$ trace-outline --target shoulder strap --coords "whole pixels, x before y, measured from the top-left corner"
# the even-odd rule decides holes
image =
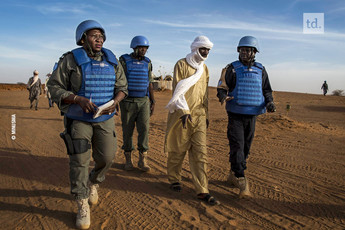
[[[90,62],[91,59],[88,57],[86,51],[82,48],[79,48],[75,49],[71,51],[73,54],[78,66],[82,66],[80,65]]]
[[[102,48],[102,51],[105,55],[108,62],[115,66],[119,65],[118,64],[115,54],[110,50],[105,48]]]
[[[121,58],[123,58],[126,63],[131,60],[131,59],[130,55],[126,54],[122,55]]]
[[[235,68],[233,69],[237,69],[244,66],[243,65],[240,61],[235,61],[230,64]]]
[[[149,58],[145,56],[144,61],[148,63],[152,62],[151,61]]]
[[[254,66],[255,66],[261,69],[262,70],[263,69],[263,65],[262,64],[258,62],[254,62]]]

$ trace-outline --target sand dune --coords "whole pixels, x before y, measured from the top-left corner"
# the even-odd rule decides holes
[[[115,161],[99,191],[100,203],[91,209],[91,229],[345,229],[345,97],[328,96],[282,92],[274,92],[278,110],[275,114],[266,114],[259,117],[257,123],[256,134],[248,164],[248,175],[254,197],[249,200],[240,200],[237,196],[237,189],[228,187],[226,179],[229,170],[228,155],[228,142],[226,136],[227,117],[224,109],[217,101],[215,88],[210,88],[210,126],[208,130],[209,172],[210,192],[221,201],[221,206],[211,207],[197,200],[192,185],[187,158],[184,163],[183,176],[183,191],[177,194],[169,190],[166,174],[166,156],[163,149],[167,112],[164,108],[171,96],[171,91],[156,92],[157,106],[151,121],[149,161],[153,170],[149,173],[143,173],[138,170],[127,172],[123,170],[124,157],[122,151],[118,151]],[[0,92],[0,157],[0,229],[74,229],[76,205],[69,193],[68,168],[68,160],[63,142],[58,136],[63,129],[62,119],[57,108],[48,110],[47,100],[42,94],[38,111],[30,110],[27,91],[19,88],[11,88],[1,87]],[[116,116],[118,146],[122,145],[121,120]],[[291,106],[290,111],[285,110],[287,103]],[[139,160],[135,152],[135,163]]]

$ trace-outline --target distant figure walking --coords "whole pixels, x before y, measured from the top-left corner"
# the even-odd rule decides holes
[[[328,91],[328,85],[326,81],[325,80],[321,88],[323,90],[323,94],[325,97]]]
[[[41,81],[38,76],[39,74],[40,73],[36,70],[34,70],[33,73],[34,76],[29,78],[29,80],[27,84],[27,90],[29,90],[30,109],[32,109],[33,105],[33,101],[36,100],[35,110],[39,110],[38,109],[39,96],[42,94]]]
[[[49,78],[51,75],[51,73],[49,73],[46,75],[47,77],[45,81],[45,85],[44,89],[48,100],[49,105],[49,109],[52,107],[54,107],[54,102],[52,102],[51,97],[51,95],[47,86],[48,80],[49,82]]]

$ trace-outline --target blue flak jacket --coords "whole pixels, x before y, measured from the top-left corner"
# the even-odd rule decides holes
[[[255,62],[254,65],[249,68],[241,63],[240,61],[236,61],[232,63],[236,74],[236,85],[233,91],[228,93],[228,96],[235,98],[227,102],[226,107],[227,111],[238,114],[254,115],[258,115],[262,114],[266,112],[265,104],[265,100],[263,95],[262,86],[262,73],[263,67],[261,63]]]
[[[131,57],[130,55],[126,54],[121,56],[123,57],[123,58],[126,63],[126,74],[128,85],[128,97],[143,97],[148,96],[149,90],[148,92],[149,82],[149,73],[148,66],[150,62],[150,58],[144,57],[144,59],[140,61]]]
[[[88,57],[86,51],[82,48],[78,48],[73,50],[71,50],[77,63],[82,69],[82,84],[80,89],[77,94],[78,96],[82,96],[92,100],[92,102],[98,106],[106,103],[114,98],[114,91],[116,79],[115,70],[114,66],[118,64],[115,56],[109,49],[102,48],[105,58],[101,61],[97,61],[92,59]],[[93,120],[93,113],[85,113],[80,106],[76,104],[72,104],[69,109],[66,115],[69,118],[89,122],[100,122],[105,121],[109,119],[114,116],[114,113],[107,115],[103,115]]]

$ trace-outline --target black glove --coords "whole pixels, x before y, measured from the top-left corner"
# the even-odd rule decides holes
[[[221,105],[225,104],[223,103],[229,101],[233,99],[234,99],[234,97],[226,96],[221,100]]]
[[[275,102],[269,102],[269,104],[268,102],[266,106],[267,112],[271,113],[276,112],[276,107],[274,103]]]

